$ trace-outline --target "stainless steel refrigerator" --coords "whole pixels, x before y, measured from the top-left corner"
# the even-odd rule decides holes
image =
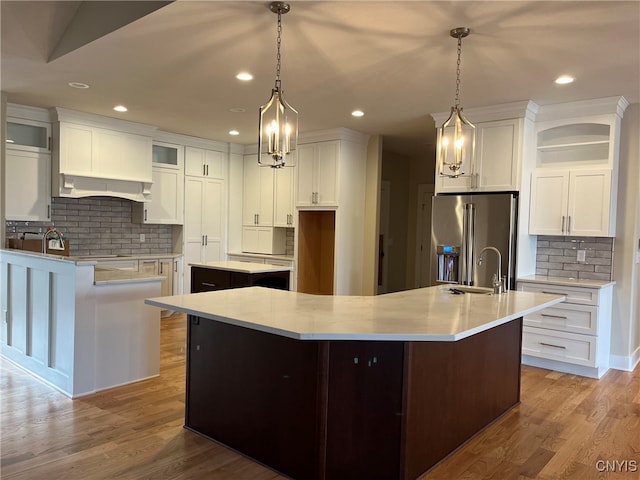
[[[502,257],[502,275],[506,277],[507,288],[515,289],[516,232],[517,218],[517,194],[505,193],[490,194],[438,195],[433,197],[432,209],[431,266],[431,285],[445,284],[449,283],[485,287],[491,287],[493,276],[497,271],[498,255],[493,251],[485,251],[482,264],[478,265],[479,254],[484,247],[491,246],[499,250]]]

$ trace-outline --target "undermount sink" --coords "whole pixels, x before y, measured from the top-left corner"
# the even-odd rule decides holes
[[[475,294],[481,294],[488,295],[493,294],[493,289],[486,287],[479,287],[464,285],[452,285],[447,288],[456,290],[460,292]]]

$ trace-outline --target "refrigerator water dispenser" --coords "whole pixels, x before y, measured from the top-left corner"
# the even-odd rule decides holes
[[[439,282],[454,283],[458,283],[459,279],[459,264],[460,246],[446,245],[437,245],[437,276],[436,280]]]

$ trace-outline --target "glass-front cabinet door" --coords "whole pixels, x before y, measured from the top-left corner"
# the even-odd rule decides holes
[[[179,169],[183,169],[184,155],[184,146],[180,145],[176,145],[154,141],[152,151],[152,161],[154,167],[159,167]]]
[[[32,120],[7,117],[7,124],[6,147],[12,149],[29,151],[39,153],[50,153],[51,147],[51,124]]]

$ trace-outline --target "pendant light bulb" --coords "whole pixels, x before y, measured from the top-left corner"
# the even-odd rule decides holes
[[[281,59],[280,49],[282,28],[280,17],[290,11],[290,5],[284,2],[273,2],[268,5],[270,10],[278,15],[277,28],[277,54],[275,86],[272,90],[271,97],[267,103],[260,107],[259,116],[258,163],[262,166],[269,166],[273,168],[285,167],[287,157],[297,147],[298,121],[298,112],[284,100],[280,79]]]
[[[456,178],[465,174],[464,169],[472,165],[475,152],[475,126],[467,120],[459,103],[460,81],[461,47],[462,39],[470,34],[470,29],[466,27],[461,27],[450,30],[450,36],[458,39],[456,79],[456,92],[454,106],[452,106],[450,115],[438,129],[438,142],[439,148],[438,153],[439,175]]]

